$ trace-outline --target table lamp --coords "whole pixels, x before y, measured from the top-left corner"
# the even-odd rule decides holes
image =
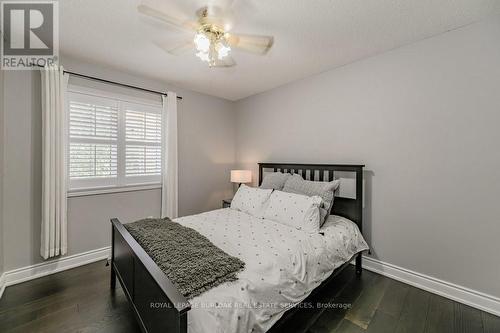
[[[240,184],[237,186],[239,186],[243,183],[250,183],[252,180],[252,175],[251,170],[231,170],[231,181],[232,183],[236,183]]]

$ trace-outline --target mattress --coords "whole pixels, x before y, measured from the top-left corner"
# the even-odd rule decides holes
[[[302,301],[337,268],[349,260],[357,252],[369,249],[358,228],[352,221],[335,215],[330,216],[321,229],[320,233],[310,234],[270,220],[260,219],[239,211],[228,208],[175,219],[182,225],[195,229],[228,254],[238,257],[246,264],[237,281],[220,285],[191,300],[191,309],[188,313],[188,333],[247,332],[265,332],[293,305]]]

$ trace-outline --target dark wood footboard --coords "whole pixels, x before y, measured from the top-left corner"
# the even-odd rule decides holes
[[[111,285],[114,289],[116,285],[116,278],[120,282],[125,294],[132,306],[138,322],[143,332],[150,332],[187,333],[187,314],[190,309],[190,305],[186,298],[180,293],[167,277],[129,233],[118,219],[111,219],[112,227]]]

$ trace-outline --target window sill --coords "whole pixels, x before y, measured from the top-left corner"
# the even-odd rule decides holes
[[[157,183],[152,184],[135,185],[116,187],[117,186],[109,187],[87,188],[83,189],[77,189],[68,191],[67,196],[69,198],[75,197],[90,196],[107,194],[128,192],[149,190],[156,189],[161,189],[162,185]]]

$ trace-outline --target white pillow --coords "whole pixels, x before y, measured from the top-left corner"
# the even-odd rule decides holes
[[[319,208],[322,202],[321,196],[308,196],[297,194],[284,192],[275,190],[271,195],[263,215],[264,218],[278,222],[308,232],[318,232],[320,227],[320,215]]]
[[[238,210],[246,213],[253,216],[261,218],[264,208],[264,206],[271,195],[272,189],[263,189],[250,187],[242,184],[239,188],[233,199],[231,203],[231,209]]]

